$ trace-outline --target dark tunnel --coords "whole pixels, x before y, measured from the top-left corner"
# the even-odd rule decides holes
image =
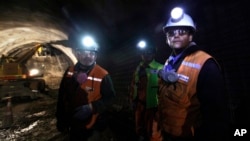
[[[74,50],[78,45],[79,39],[86,34],[90,34],[94,36],[101,47],[97,59],[97,63],[107,70],[111,76],[114,86],[117,95],[110,111],[110,128],[106,133],[105,140],[122,141],[135,140],[132,108],[129,102],[129,88],[134,70],[140,61],[140,57],[136,47],[136,41],[142,36],[146,35],[154,41],[157,47],[156,60],[163,64],[172,51],[166,43],[162,28],[165,24],[171,9],[176,6],[182,6],[193,18],[196,24],[197,32],[194,37],[195,42],[214,57],[218,62],[223,73],[230,112],[230,130],[241,129],[247,129],[250,134],[250,107],[249,103],[250,97],[250,73],[249,69],[250,63],[249,47],[250,17],[249,7],[246,0],[237,1],[229,0],[225,1],[207,0],[202,1],[188,0],[173,1],[169,0],[136,0],[106,0],[98,1],[90,0],[86,1],[82,0],[21,0],[0,0],[0,96],[0,140],[59,140],[63,140],[64,136],[57,131],[55,125],[55,112],[58,90],[63,74],[67,67],[77,63]],[[17,75],[17,73],[30,71],[34,69],[39,71],[36,77],[26,78],[23,74]],[[6,120],[6,109],[9,97],[11,99],[12,119],[9,124],[9,116]],[[7,61],[8,65],[3,66]]]

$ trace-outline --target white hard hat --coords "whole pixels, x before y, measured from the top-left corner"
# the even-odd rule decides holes
[[[99,46],[97,42],[92,38],[94,37],[88,36],[84,36],[84,39],[83,37],[79,48],[77,49],[92,51],[98,52],[99,48]]]
[[[166,24],[163,28],[163,31],[166,32],[170,29],[168,28],[175,27],[188,27],[194,32],[196,29],[195,25],[192,18],[188,15],[189,14],[184,13],[182,9],[178,7],[174,8],[171,12],[171,16],[168,20]]]

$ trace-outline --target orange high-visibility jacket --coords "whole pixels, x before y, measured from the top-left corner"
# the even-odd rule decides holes
[[[185,57],[177,71],[179,78],[177,82],[173,84],[168,84],[160,81],[159,88],[159,106],[160,124],[165,132],[170,134],[174,136],[192,136],[194,133],[194,129],[199,125],[201,121],[201,117],[199,109],[200,105],[196,93],[196,87],[199,73],[202,67],[206,60],[212,57],[206,53],[202,51],[197,51]]]
[[[88,73],[87,81],[83,83],[79,89],[77,89],[74,95],[76,96],[72,97],[70,105],[73,107],[82,106],[80,105],[88,104],[101,98],[100,90],[102,79],[109,73],[104,69],[100,67],[100,66],[96,64],[89,74]],[[98,115],[98,112],[97,114],[93,114],[91,120],[87,123],[85,127],[88,128],[92,127],[94,124]],[[71,67],[70,67],[68,72],[67,73],[66,77],[72,77],[75,72],[74,71],[74,66],[73,66]]]

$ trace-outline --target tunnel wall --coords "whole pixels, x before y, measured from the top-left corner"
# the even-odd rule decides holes
[[[197,33],[195,37],[195,41],[217,59],[221,67],[224,74],[226,88],[229,99],[228,103],[232,113],[231,118],[231,122],[242,124],[249,123],[249,117],[246,113],[250,111],[250,107],[248,103],[250,87],[249,88],[250,80],[249,63],[250,57],[248,52],[249,50],[249,43],[250,19],[249,21],[250,14],[247,2],[246,0],[235,1],[235,0],[220,1],[214,0],[205,0],[201,1],[191,0],[182,0],[178,1],[165,1],[168,6],[165,12],[169,12],[173,6],[179,4],[185,7],[188,13],[193,17],[197,24]],[[131,44],[127,43],[115,50],[106,51],[106,54],[101,54],[98,60],[110,73],[114,82],[115,88],[117,92],[117,95],[128,96],[128,87],[132,78],[132,74],[140,59]],[[171,50],[166,46],[164,34],[157,32],[156,35],[157,43],[159,46],[159,50],[156,58],[163,64]],[[28,1],[31,3],[23,3],[32,11],[25,11],[31,14],[28,18],[24,16],[14,22],[29,20],[33,19],[33,17],[39,17],[39,14],[34,13],[40,9],[47,11],[41,3],[36,3],[32,1]],[[5,16],[0,16],[0,21],[4,18],[12,18],[13,15]],[[9,13],[11,10],[8,6],[0,9],[7,9]],[[45,23],[39,26],[46,26],[50,23]],[[154,19],[159,15],[155,15]],[[166,19],[161,21],[164,23]],[[56,5],[59,3],[53,3]]]

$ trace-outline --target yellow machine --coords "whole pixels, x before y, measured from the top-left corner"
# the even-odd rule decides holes
[[[31,48],[21,51],[20,50],[18,55],[15,55],[11,54],[6,56],[2,55],[0,62],[0,86],[3,85],[5,85],[5,83],[9,83],[15,81],[24,81],[24,86],[25,86],[31,89],[31,90],[44,91],[45,87],[45,81],[41,79],[33,79],[35,78],[42,75],[40,71],[39,73],[39,69],[32,70],[28,70],[25,64],[29,58],[30,59],[35,53],[41,53],[44,46],[42,44],[38,44],[36,45],[31,47]]]

